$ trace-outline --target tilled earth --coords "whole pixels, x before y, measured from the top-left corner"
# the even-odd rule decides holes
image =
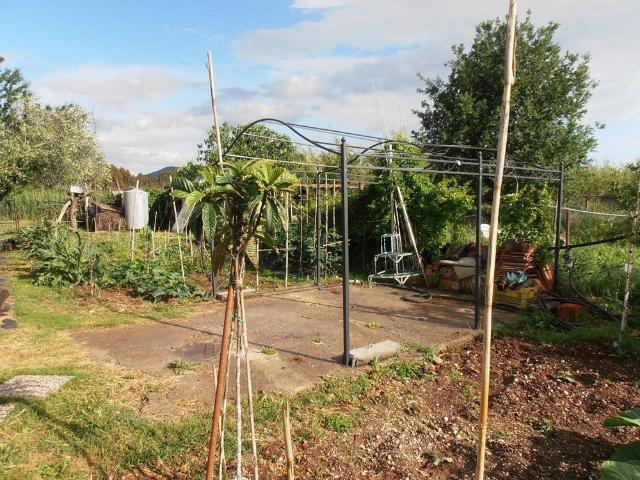
[[[640,363],[638,358],[621,358],[609,347],[583,343],[555,345],[541,345],[515,339],[497,339],[493,346],[487,474],[490,479],[579,479],[598,478],[599,465],[621,444],[638,438],[632,430],[603,428],[602,423],[609,416],[640,405]],[[332,407],[354,419],[354,426],[346,433],[325,432],[300,442],[296,446],[296,477],[303,479],[473,479],[478,418],[478,387],[481,342],[476,342],[442,354],[440,364],[425,363],[422,378],[403,381],[398,378],[377,383],[354,402],[346,402]],[[260,443],[262,478],[286,478],[283,439],[274,437]],[[302,414],[293,418],[294,434],[307,428],[308,418]]]

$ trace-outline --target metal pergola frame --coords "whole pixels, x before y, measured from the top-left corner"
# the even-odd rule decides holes
[[[244,126],[224,152],[223,158],[228,157],[287,164],[304,165],[316,168],[316,172],[306,172],[308,182],[314,173],[316,186],[316,221],[320,223],[319,205],[320,175],[327,173],[339,175],[342,206],[342,271],[343,365],[350,366],[350,301],[349,282],[350,278],[349,255],[349,191],[350,179],[375,177],[375,175],[361,175],[356,172],[364,170],[373,171],[405,172],[476,177],[475,241],[476,245],[475,280],[475,298],[474,325],[477,330],[481,327],[481,312],[482,300],[481,285],[482,239],[481,224],[483,179],[495,177],[496,161],[483,159],[483,152],[495,153],[497,149],[478,146],[430,144],[397,140],[356,133],[288,122],[273,118],[261,118]],[[243,135],[267,138],[318,149],[339,156],[339,165],[320,164],[235,155],[230,152]],[[554,231],[554,273],[553,288],[557,288],[559,271],[561,242],[560,233],[564,191],[564,165],[560,164],[559,169],[552,169],[525,162],[520,162],[511,158],[512,164],[505,167],[504,177],[519,180],[534,180],[557,185]],[[355,163],[361,159],[385,159],[389,152],[387,148],[394,145],[409,145],[419,149],[419,154],[394,153],[394,159],[424,160],[424,166],[386,166]],[[252,126],[262,123],[276,124],[289,130],[308,144],[248,133]],[[316,240],[316,283],[320,286],[321,229],[318,223],[318,234]],[[299,131],[306,130],[341,138],[337,150],[335,142],[317,140]],[[347,137],[360,141],[375,142],[369,145],[347,145]],[[475,157],[466,156],[456,152],[475,152]],[[349,149],[359,151],[349,159]],[[355,183],[370,184],[375,182],[364,180]]]

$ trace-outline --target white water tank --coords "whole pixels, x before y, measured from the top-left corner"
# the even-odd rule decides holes
[[[143,229],[148,225],[149,219],[149,197],[147,192],[136,188],[132,188],[123,192],[123,202],[125,215],[125,219],[128,229]]]

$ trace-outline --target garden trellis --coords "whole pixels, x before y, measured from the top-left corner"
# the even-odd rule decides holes
[[[475,268],[475,329],[480,328],[482,299],[481,272],[482,268],[481,231],[483,180],[499,177],[557,184],[554,260],[555,284],[559,267],[560,235],[564,174],[564,168],[553,169],[511,159],[505,167],[495,159],[496,149],[480,146],[427,144],[292,123],[273,118],[263,118],[245,125],[236,135],[221,155],[222,161],[232,159],[278,165],[290,169],[299,176],[297,188],[300,198],[298,218],[302,234],[304,221],[310,223],[309,192],[315,188],[314,240],[316,253],[315,278],[317,286],[322,284],[321,252],[328,247],[328,238],[322,239],[324,230],[326,238],[328,219],[328,205],[321,205],[321,198],[328,199],[329,178],[340,191],[341,203],[342,287],[342,365],[351,366],[351,345],[350,332],[349,197],[350,189],[368,184],[375,184],[382,173],[394,174],[404,172],[445,176],[459,176],[475,178],[476,193],[475,218],[476,253]],[[252,127],[259,124],[274,125],[292,133],[299,139],[294,145],[313,151],[320,151],[321,155],[280,158],[234,153],[234,147],[244,136],[257,138],[251,131]],[[221,402],[226,397],[225,378],[228,350],[224,339],[229,337],[231,323],[229,302],[234,303],[232,289],[229,285],[218,381],[207,479],[213,473],[211,460],[217,446],[218,428],[225,428],[218,421]],[[403,201],[401,188],[397,186],[397,199],[401,204],[416,260],[421,257]],[[288,192],[285,196],[286,212],[284,226],[287,232],[285,251],[286,276],[288,276],[289,235],[293,206],[288,205]],[[259,135],[263,139],[294,143],[291,139],[265,135]],[[235,326],[235,332],[241,332],[246,326],[246,317],[243,310],[239,320],[243,327]],[[237,385],[240,385],[240,357],[238,354]],[[415,152],[401,151],[403,146],[410,146]],[[248,344],[245,332],[236,334],[244,337],[243,344]],[[240,443],[241,433],[239,423],[237,434]],[[325,224],[323,229],[322,210],[324,210]],[[245,355],[247,374],[249,358]],[[243,304],[241,287],[239,303]],[[257,243],[255,257],[260,253]],[[238,476],[242,470],[238,465]],[[340,136],[339,143],[334,140]]]
[[[315,188],[315,206],[316,283],[321,283],[322,273],[321,252],[324,247],[322,240],[322,216],[320,211],[324,174],[329,179],[336,179],[336,186],[341,192],[342,217],[341,221],[342,243],[343,327],[343,363],[348,366],[350,351],[349,324],[349,214],[348,210],[349,190],[376,183],[378,175],[383,172],[405,172],[474,178],[476,190],[475,227],[476,259],[475,272],[475,329],[480,328],[482,300],[481,269],[482,254],[481,247],[482,190],[485,179],[494,179],[496,175],[495,148],[480,146],[445,144],[430,144],[392,139],[360,133],[289,122],[274,118],[262,118],[245,125],[223,153],[223,157],[268,162],[283,165],[299,176],[301,187],[307,191]],[[556,186],[556,195],[554,235],[554,282],[557,282],[560,265],[561,229],[561,212],[563,208],[564,169],[562,165],[554,169],[508,157],[503,176],[517,181],[526,180]],[[336,158],[336,164],[321,162],[315,158],[309,161],[247,156],[234,153],[234,147],[242,136],[288,142],[299,147],[330,154],[327,158]],[[298,141],[251,133],[251,127],[260,124],[267,124],[294,134]],[[419,149],[419,154],[393,151],[393,160],[398,165],[386,165],[389,155],[389,149],[394,146],[409,146]],[[405,160],[417,161],[419,165],[407,167],[400,165]],[[340,143],[335,142],[335,138],[341,138]]]

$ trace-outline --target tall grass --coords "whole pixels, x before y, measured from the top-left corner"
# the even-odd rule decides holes
[[[56,215],[60,212],[62,205],[69,199],[64,191],[52,189],[30,189],[18,191],[12,194],[0,202],[0,220],[12,220],[18,217],[19,219],[36,220],[42,219],[46,215]]]

